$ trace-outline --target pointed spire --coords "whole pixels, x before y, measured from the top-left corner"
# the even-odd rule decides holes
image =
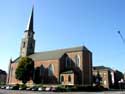
[[[34,7],[33,5],[31,15],[28,22],[26,30],[33,31],[33,17],[34,11]]]

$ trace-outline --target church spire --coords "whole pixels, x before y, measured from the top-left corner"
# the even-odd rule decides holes
[[[32,10],[29,20],[27,27],[24,33],[24,37],[23,37],[21,45],[20,54],[22,57],[30,55],[34,53],[35,47],[34,33],[33,26],[33,16],[34,12],[33,14],[34,10],[34,7],[32,7]]]
[[[33,22],[34,10],[34,5],[32,8],[31,17],[30,15],[29,19],[26,30],[31,31],[33,31]]]

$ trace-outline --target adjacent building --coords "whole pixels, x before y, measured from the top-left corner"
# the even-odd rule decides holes
[[[36,78],[38,79],[38,83],[47,84],[55,84],[70,85],[74,85],[91,86],[92,84],[92,52],[89,50],[84,46],[73,47],[64,49],[59,49],[50,51],[40,52],[35,52],[35,42],[34,35],[35,33],[33,27],[33,8],[32,11],[31,16],[26,29],[24,33],[24,36],[21,43],[20,54],[21,55],[14,60],[10,60],[9,70],[8,74],[9,73],[7,81],[8,84],[14,84],[21,83],[20,81],[15,78],[15,71],[17,67],[19,61],[21,57],[23,57],[27,56],[33,60],[34,60],[35,67],[34,74],[34,78]],[[33,81],[29,81],[28,83],[33,84]],[[37,78],[35,74],[35,72],[37,74]]]
[[[0,69],[0,84],[6,84],[6,80],[7,74],[6,72]]]
[[[124,84],[124,86],[125,86],[124,77],[123,73],[118,70],[114,70],[114,81],[116,82],[114,83],[114,88],[120,88],[120,85],[121,83]],[[122,88],[123,88],[123,87]],[[125,88],[125,87],[124,87]]]
[[[123,80],[123,76],[122,72],[118,71],[119,70],[114,70],[108,67],[102,66],[94,66],[93,69],[93,84],[95,85],[99,84],[106,88],[119,88],[119,83],[118,83],[122,78]]]
[[[96,78],[92,80],[95,80],[92,82],[96,83],[94,84],[99,83],[106,88],[110,88],[114,83],[114,71],[111,69],[107,67],[101,66],[97,66],[93,67],[93,78]]]

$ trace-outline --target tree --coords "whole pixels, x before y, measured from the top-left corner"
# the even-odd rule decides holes
[[[32,80],[33,76],[34,66],[34,62],[31,58],[27,57],[22,57],[20,58],[15,74],[16,72],[16,79],[20,80],[20,82],[21,80],[23,84],[24,82],[24,84],[28,82],[26,81]]]
[[[100,85],[102,80],[102,78],[100,74],[99,73],[98,71],[97,74],[95,78],[95,81],[96,85]]]

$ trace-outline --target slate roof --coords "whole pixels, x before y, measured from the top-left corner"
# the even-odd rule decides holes
[[[111,68],[103,66],[94,66],[93,69],[96,70],[106,70],[104,69],[109,70],[113,70]]]
[[[33,54],[28,56],[29,57],[33,59],[34,61],[45,60],[52,60],[61,58],[65,53],[69,52],[82,51],[90,51],[84,46],[80,46],[76,47],[63,49],[53,50],[51,51],[39,52]],[[14,63],[18,62],[20,57],[19,57],[12,63]]]

